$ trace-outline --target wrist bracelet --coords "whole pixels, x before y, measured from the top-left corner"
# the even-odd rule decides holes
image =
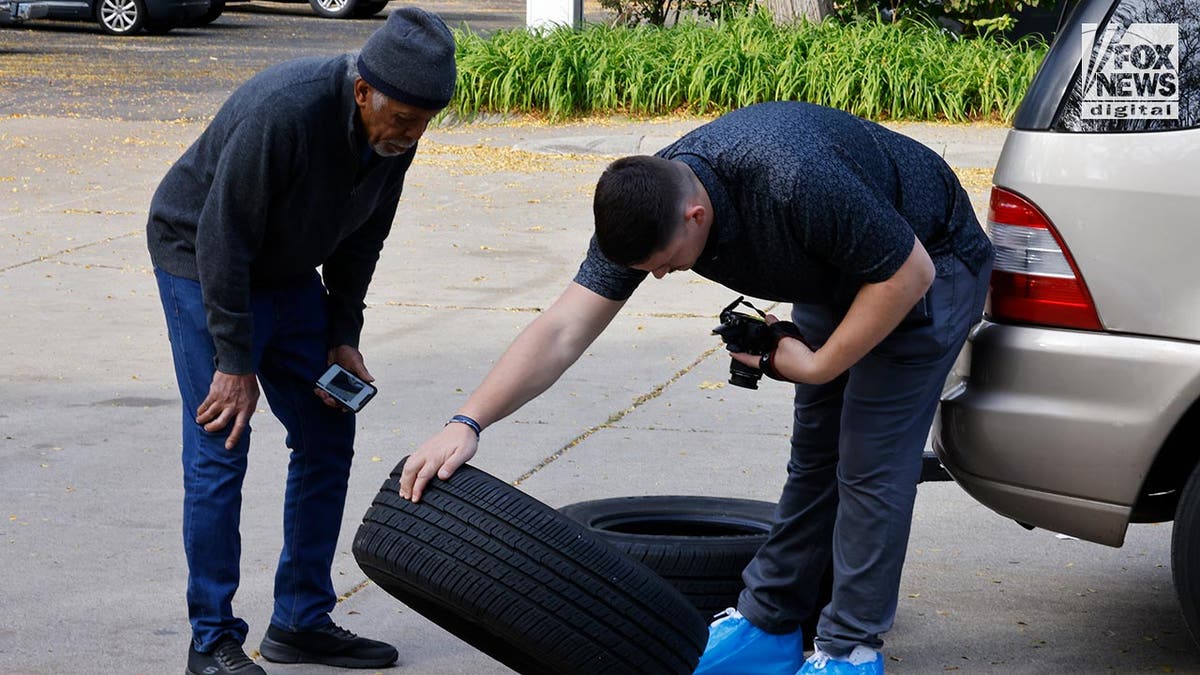
[[[482,428],[480,424],[472,418],[466,415],[456,414],[449,419],[444,426],[447,426],[452,423],[458,423],[463,424],[471,428],[478,439],[481,435]]]

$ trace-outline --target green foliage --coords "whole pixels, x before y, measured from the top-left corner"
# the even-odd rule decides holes
[[[1012,15],[1027,7],[1053,7],[1059,0],[835,0],[836,13],[845,21],[882,16],[893,21],[905,19],[929,20],[944,17],[963,24],[965,35],[986,35],[994,31],[1008,30],[1016,23]]]
[[[744,14],[753,0],[599,0],[600,6],[615,13],[615,24],[630,26],[645,22],[652,25],[663,26],[670,19],[677,23],[681,14],[693,13],[701,17],[715,20],[727,15]]]
[[[458,32],[458,83],[453,109],[464,116],[483,111],[545,114],[554,120],[583,114],[619,112],[646,115],[676,113],[714,114],[768,100],[800,100],[839,108],[871,119],[946,120],[1011,119],[1047,48],[1043,42],[1027,40],[1013,44],[989,39],[953,40],[937,27],[909,22],[894,24],[874,22],[777,25],[761,13],[706,26],[690,21],[669,29],[647,26],[630,28],[590,25],[580,31],[562,29],[540,34],[519,30],[497,32],[488,39],[469,32]]]

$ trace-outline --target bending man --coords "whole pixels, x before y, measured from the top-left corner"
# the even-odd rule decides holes
[[[808,342],[784,337],[766,358],[735,353],[741,362],[797,384],[788,475],[769,539],[746,570],[738,608],[713,624],[697,673],[882,673],[881,636],[892,624],[926,437],[946,378],[972,324],[981,316],[993,252],[954,173],[938,155],[911,139],[842,112],[802,103],[769,103],[741,109],[697,129],[652,157],[628,157],[612,163],[599,180],[594,197],[595,234],[581,268],[564,293],[522,332],[453,419],[406,461],[400,493],[416,501],[433,477],[445,478],[477,452],[478,433],[548,388],[601,333],[643,279],[689,269],[745,295],[793,303],[792,319]],[[804,662],[800,621],[821,608],[813,657]],[[817,609],[818,583],[832,553],[834,585],[831,603]]]

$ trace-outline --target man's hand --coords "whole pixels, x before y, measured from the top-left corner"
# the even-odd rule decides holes
[[[442,480],[450,478],[457,469],[467,462],[475,455],[478,448],[478,439],[473,429],[465,424],[451,423],[420,446],[417,451],[411,454],[405,463],[400,484],[400,495],[414,503],[419,502],[425,487],[434,476]]]
[[[361,353],[357,348],[347,345],[342,345],[329,349],[326,362],[331,365],[336,363],[367,383],[374,382],[374,378],[367,370]],[[328,393],[314,386],[314,393],[328,406],[347,413],[348,409]]]
[[[816,358],[816,353],[801,340],[785,336],[778,341],[773,360],[774,369],[777,374],[789,381],[804,383],[819,380],[822,376],[817,372],[819,365]],[[730,353],[732,358],[749,367],[759,369],[761,360],[760,356],[741,352]],[[774,314],[767,314],[765,319],[768,326],[780,321]]]
[[[817,352],[810,350],[799,340],[785,338],[780,341],[773,359],[774,368],[784,379],[809,384],[826,384],[849,369],[895,330],[906,315],[930,288],[935,279],[936,269],[925,248],[914,236],[912,248],[906,260],[890,278],[881,282],[864,284],[857,293],[845,316]],[[734,359],[758,369],[758,357],[735,353]],[[774,316],[767,320],[773,324]]]
[[[259,390],[255,374],[236,375],[215,371],[208,395],[196,411],[196,423],[202,426],[209,434],[225,429],[232,420],[233,427],[225,443],[226,450],[231,450],[236,446],[256,408]]]

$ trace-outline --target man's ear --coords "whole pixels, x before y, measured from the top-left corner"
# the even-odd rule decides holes
[[[684,213],[685,222],[690,223],[694,223],[698,226],[704,226],[707,208],[699,203],[693,202],[686,207]]]
[[[360,77],[355,80],[353,87],[354,97],[356,102],[360,108],[368,104],[371,94],[372,89],[368,83]]]

